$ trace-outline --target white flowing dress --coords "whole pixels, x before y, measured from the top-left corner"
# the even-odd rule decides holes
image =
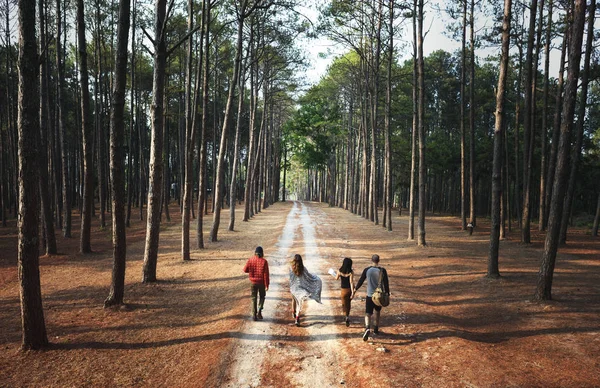
[[[312,299],[321,304],[321,298],[322,282],[319,277],[310,273],[304,268],[303,275],[298,276],[290,269],[289,275],[290,283],[290,290],[294,299],[296,300],[297,315],[300,313],[303,300]]]

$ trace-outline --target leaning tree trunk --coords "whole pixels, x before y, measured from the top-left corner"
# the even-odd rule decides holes
[[[217,173],[215,185],[215,191],[213,207],[214,207],[213,222],[210,234],[210,241],[215,242],[218,238],[218,231],[220,223],[220,217],[222,205],[222,201],[224,194],[224,185],[225,159],[227,135],[235,93],[239,78],[241,63],[241,58],[243,31],[245,8],[246,3],[245,0],[242,4],[238,20],[236,52],[233,77],[231,81],[225,110],[225,114],[222,126],[217,165]]]
[[[39,230],[38,225],[39,209],[38,172],[39,118],[39,68],[35,28],[36,6],[35,0],[19,0],[18,5],[19,36],[18,73],[18,142],[19,182],[18,253],[18,274],[20,286],[20,298],[22,325],[22,349],[40,349],[48,345],[42,302],[39,266]]]
[[[419,193],[418,216],[418,233],[417,244],[420,246],[426,246],[425,231],[426,188],[426,178],[425,157],[426,153],[424,119],[424,107],[425,101],[424,96],[425,92],[424,79],[423,37],[423,0],[418,0],[418,40],[417,44],[418,58],[417,74],[418,82],[418,126],[419,148]]]
[[[117,42],[115,64],[111,115],[110,130],[110,168],[112,207],[112,215],[113,265],[111,286],[109,294],[104,303],[105,307],[123,304],[126,261],[126,229],[125,199],[124,144],[125,123],[124,116],[125,94],[127,79],[127,51],[130,16],[130,0],[120,0],[119,7],[119,18],[117,30]]]
[[[502,31],[502,51],[498,84],[496,96],[495,129],[494,127],[494,150],[492,180],[492,221],[490,239],[490,247],[488,257],[487,277],[496,278],[500,276],[499,272],[498,259],[501,220],[500,215],[501,210],[502,188],[502,167],[504,116],[505,91],[509,57],[510,41],[510,34],[511,10],[512,0],[504,0],[504,13]]]
[[[566,58],[566,54],[569,40],[569,28],[564,34],[562,45],[560,64],[557,86],[556,85],[555,111],[553,121],[552,137],[549,157],[548,160],[548,167],[546,181],[546,188],[545,192],[546,198],[545,216],[544,218],[545,222],[544,229],[546,229],[550,208],[550,200],[552,196],[552,189],[554,178],[560,133],[561,121],[562,121],[561,110],[563,103],[564,79],[564,74]]]
[[[88,75],[87,47],[85,34],[84,5],[83,0],[77,0],[77,22],[80,76],[81,110],[82,135],[84,180],[80,243],[80,253],[91,253],[91,225],[93,201],[93,163],[92,140],[93,136],[90,118],[90,105]]]
[[[564,200],[564,206],[559,237],[559,244],[566,244],[568,225],[573,203],[578,167],[582,147],[584,132],[584,125],[587,102],[591,54],[593,50],[594,28],[594,24],[596,5],[596,0],[592,0],[589,6],[588,27],[583,71],[581,79],[581,83],[580,100],[577,113],[578,119],[575,137],[575,143],[570,160],[570,171],[566,196]]]
[[[237,173],[239,162],[239,149],[241,126],[244,97],[244,76],[239,77],[242,81],[239,86],[240,89],[238,97],[238,106],[236,127],[233,154],[233,162],[230,187],[230,219],[228,227],[228,231],[233,231],[235,224],[235,211],[236,205],[237,183]]]
[[[548,230],[546,236],[542,261],[538,275],[537,286],[535,296],[535,300],[552,300],[551,290],[559,239],[560,228],[569,167],[568,163],[570,147],[570,141],[576,102],[578,81],[580,69],[581,52],[585,20],[586,0],[575,0],[569,45],[570,45],[568,61],[569,65],[562,114],[561,133],[558,148],[557,162],[551,201],[551,208],[548,221]]]
[[[160,229],[161,207],[163,187],[163,140],[164,90],[167,53],[164,26],[166,15],[166,0],[155,0],[155,35],[154,58],[153,93],[151,109],[151,121],[152,125],[150,155],[150,166],[149,177],[147,223],[142,282],[156,282],[156,271]]]

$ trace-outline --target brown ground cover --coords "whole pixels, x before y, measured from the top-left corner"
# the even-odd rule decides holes
[[[428,247],[417,247],[406,239],[407,215],[395,216],[393,233],[349,212],[313,202],[309,206],[323,262],[319,272],[331,290],[329,298],[337,298],[337,283],[325,274],[326,268],[340,264],[343,256],[353,257],[355,270],[360,273],[373,253],[379,254],[390,275],[392,303],[382,314],[382,333],[366,343],[361,340],[364,303],[358,299],[353,302],[352,325],[346,329],[339,316],[329,317],[338,332],[334,338],[314,339],[306,328],[290,326],[289,309],[281,308],[271,320],[282,328],[274,351],[269,351],[262,366],[257,366],[262,386],[309,386],[289,377],[301,373],[297,355],[316,341],[335,341],[338,354],[331,355],[346,387],[406,386],[411,387],[505,387],[509,386],[568,387],[600,387],[600,241],[583,231],[574,231],[558,257],[551,303],[532,303],[544,236],[533,230],[533,245],[520,245],[517,230],[501,243],[500,260],[501,280],[484,279],[489,241],[489,225],[482,219],[472,237],[460,229],[457,217],[431,216],[426,221]],[[172,220],[162,225],[158,270],[159,283],[140,284],[145,223],[136,220],[128,231],[128,257],[125,298],[128,305],[118,309],[104,309],[101,304],[108,293],[112,260],[110,230],[93,225],[93,255],[78,255],[78,225],[74,225],[74,238],[58,240],[60,254],[41,258],[41,277],[46,321],[51,347],[46,351],[20,352],[20,320],[16,263],[16,238],[14,225],[0,231],[0,386],[222,386],[229,382],[229,367],[236,343],[248,325],[248,282],[241,269],[256,244],[265,247],[267,259],[275,247],[291,207],[290,202],[273,205],[247,222],[237,221],[235,232],[225,231],[227,222],[221,222],[220,240],[192,253],[193,261],[180,261],[180,220],[177,206],[171,206]],[[293,340],[294,353],[286,352]],[[213,219],[206,217],[205,231]],[[285,284],[283,277],[272,280]]]

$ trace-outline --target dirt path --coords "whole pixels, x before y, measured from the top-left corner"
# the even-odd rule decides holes
[[[287,217],[285,226],[278,240],[277,251],[269,256],[270,268],[272,281],[267,296],[264,313],[265,320],[261,322],[248,321],[243,325],[241,337],[235,347],[234,361],[229,372],[227,387],[251,387],[266,386],[263,381],[279,386],[284,380],[295,386],[314,387],[333,386],[342,379],[337,359],[340,349],[337,343],[338,331],[332,320],[334,308],[331,304],[337,302],[337,298],[332,294],[327,282],[323,282],[322,304],[318,304],[313,301],[306,302],[303,311],[301,327],[297,328],[292,325],[291,310],[289,299],[288,272],[290,258],[296,253],[303,255],[305,267],[321,277],[328,276],[323,270],[326,266],[320,254],[315,234],[315,223],[309,214],[307,205],[295,202]],[[288,363],[286,368],[275,367],[279,362]]]
[[[41,258],[41,279],[46,322],[51,348],[38,352],[19,351],[21,334],[16,261],[16,227],[0,229],[0,387],[127,386],[175,387],[483,387],[600,387],[600,241],[582,229],[570,231],[568,245],[559,250],[553,288],[553,302],[532,303],[544,236],[532,228],[532,245],[520,245],[517,230],[501,243],[500,280],[485,279],[490,223],[482,218],[472,236],[461,230],[456,216],[427,216],[427,248],[406,240],[407,215],[393,214],[393,232],[347,211],[318,203],[276,203],[254,216],[250,222],[237,222],[235,231],[221,230],[218,242],[206,242],[206,249],[193,249],[191,261],[183,262],[180,255],[181,221],[176,202],[171,205],[172,220],[162,223],[157,284],[140,284],[145,223],[134,219],[129,230],[125,309],[104,309],[102,305],[110,283],[113,256],[109,230],[94,224],[94,255],[78,255],[78,228],[75,223],[73,239],[59,238],[60,254]],[[339,283],[326,273],[329,268],[338,268],[344,255],[353,258],[355,273],[361,274],[373,253],[379,253],[391,279],[392,303],[382,313],[381,334],[367,344],[361,340],[364,310],[364,285],[353,302],[350,327],[344,326],[339,303]],[[302,254],[308,269],[323,278],[322,306],[312,301],[306,302],[301,328],[293,325],[288,284],[288,263],[294,253]],[[265,321],[251,321],[248,278],[241,269],[256,245],[263,246],[271,267],[272,281],[265,305]],[[213,217],[206,216],[204,227],[208,231]]]

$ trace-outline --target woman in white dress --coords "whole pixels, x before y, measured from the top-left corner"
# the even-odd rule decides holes
[[[308,272],[304,266],[301,255],[296,254],[292,260],[289,274],[290,284],[290,290],[292,297],[293,316],[297,327],[300,323],[300,314],[303,302],[307,299],[312,299],[321,304],[321,296],[322,282],[319,277]]]

